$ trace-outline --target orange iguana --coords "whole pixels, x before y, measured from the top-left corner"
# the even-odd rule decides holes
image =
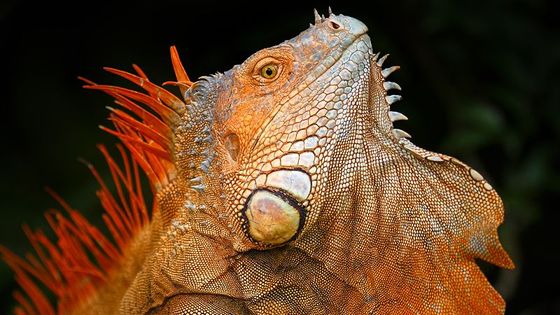
[[[112,238],[108,238],[56,195],[66,213],[50,212],[46,216],[55,233],[56,241],[49,240],[42,232],[25,229],[36,253],[20,258],[2,247],[2,257],[14,270],[22,291],[13,294],[19,303],[16,314],[482,314],[504,313],[504,302],[474,262],[478,258],[508,269],[514,265],[499,243],[497,228],[503,220],[503,205],[496,191],[478,172],[454,158],[417,147],[408,140],[409,135],[392,124],[407,117],[389,108],[402,97],[388,92],[401,86],[386,79],[398,66],[383,68],[385,58],[373,53],[366,26],[355,18],[331,14],[326,18],[315,13],[315,24],[294,38],[258,52],[229,71],[190,82],[174,47],[170,51],[177,81],[166,83],[179,87],[181,98],[151,82],[136,65],[136,74],[106,69],[142,87],[146,93],[85,80],[86,88],[103,91],[113,97],[120,108],[110,108],[114,129],[102,128],[121,139],[119,163],[101,146],[114,180],[114,194],[93,167],[89,167],[101,185],[98,195],[105,210],[103,217]],[[154,196],[154,207],[148,212],[140,184],[140,169],[148,176]],[[52,305],[44,289],[53,293],[57,303]]]

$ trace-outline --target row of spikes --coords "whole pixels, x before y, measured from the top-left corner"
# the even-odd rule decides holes
[[[210,77],[202,77],[196,82],[191,82],[179,58],[176,48],[172,45],[171,50],[172,61],[177,81],[167,81],[162,85],[174,85],[179,87],[184,102],[165,89],[152,83],[141,69],[137,66],[133,65],[137,75],[111,68],[104,68],[109,72],[124,78],[141,87],[149,93],[146,94],[116,86],[96,84],[90,80],[82,79],[89,84],[84,87],[89,89],[100,90],[115,98],[115,102],[126,110],[107,107],[111,112],[110,119],[114,125],[114,130],[100,125],[100,128],[120,138],[146,173],[156,192],[167,185],[178,173],[173,159],[185,154],[190,155],[190,168],[207,173],[214,156],[208,148],[202,148],[212,142],[209,124],[212,120],[212,111],[205,107],[209,102],[199,102],[205,93]],[[193,146],[185,152],[179,152],[177,157],[171,156],[172,152],[176,152],[173,147],[172,134],[182,128],[192,128],[199,129],[198,136],[193,138]],[[191,188],[196,191],[203,192],[205,188],[201,177],[194,172],[191,177]],[[189,118],[183,121],[181,117],[186,111]],[[193,162],[200,157],[204,159],[197,163]]]
[[[84,301],[103,284],[106,283],[112,271],[122,260],[127,244],[151,219],[142,192],[141,178],[138,163],[128,156],[123,146],[117,145],[122,159],[121,166],[109,154],[105,146],[99,146],[109,168],[116,192],[111,194],[110,188],[91,164],[86,164],[100,186],[97,195],[104,210],[102,218],[112,237],[112,240],[103,234],[98,228],[94,226],[78,211],[74,209],[52,190],[47,190],[63,209],[66,214],[54,209],[46,212],[45,216],[57,240],[52,242],[42,230],[33,231],[26,225],[23,229],[33,248],[35,253],[27,253],[23,259],[5,247],[0,246],[0,256],[14,272],[21,291],[14,292],[14,297],[18,304],[14,314],[68,314],[80,301]],[[45,288],[53,294],[58,304],[54,307],[45,293],[41,288]]]
[[[401,129],[395,128],[391,128],[391,131],[394,137],[398,139],[403,148],[412,153],[415,157],[435,162],[442,162],[447,159],[444,155],[426,150],[418,147],[408,140],[412,136],[407,132]],[[401,68],[398,66],[392,66],[381,70],[381,73],[384,80],[383,84],[383,87],[387,94],[391,90],[396,90],[401,91],[400,85],[394,82],[388,81],[384,81],[388,76],[395,71]],[[388,115],[391,122],[392,123],[403,120],[409,120],[403,113],[388,110]],[[386,95],[385,99],[388,105],[390,106],[402,99],[401,95],[392,94],[394,95]],[[378,59],[380,53],[378,53],[373,57],[380,69],[389,55],[389,53]]]
[[[13,270],[21,291],[14,292],[14,298],[20,304],[15,310],[15,314],[66,314],[81,301],[85,300],[107,280],[112,269],[117,267],[129,242],[150,219],[142,192],[139,167],[144,171],[155,193],[171,181],[176,171],[172,159],[172,133],[178,124],[180,116],[187,110],[187,105],[170,92],[152,83],[138,66],[133,65],[137,75],[111,68],[104,69],[130,81],[143,88],[147,94],[116,86],[97,84],[89,79],[79,78],[86,83],[85,88],[102,91],[111,96],[122,109],[109,107],[113,129],[102,126],[100,128],[118,137],[124,144],[117,146],[122,158],[122,167],[111,157],[105,147],[98,146],[107,161],[116,192],[114,196],[93,165],[86,164],[100,185],[97,195],[104,210],[102,217],[111,235],[112,241],[54,192],[49,191],[65,211],[66,215],[54,210],[46,212],[46,218],[56,237],[56,242],[51,241],[42,231],[33,231],[25,225],[24,230],[36,254],[27,253],[24,259],[0,245],[0,256]],[[185,70],[175,47],[171,47],[171,58],[177,81],[165,82],[164,85],[176,85],[184,97],[192,84]],[[42,287],[53,293],[58,304],[53,307]],[[130,155],[126,153],[125,146]]]
[[[314,23],[317,24],[324,22],[325,18],[326,17],[322,14],[319,14],[317,10],[318,9],[314,9]],[[328,8],[328,12],[330,18],[333,14],[334,15],[330,6]]]
[[[186,178],[190,178],[189,183],[192,190],[199,193],[205,192],[206,186],[204,179],[209,172],[212,162],[215,157],[214,147],[215,143],[211,130],[211,126],[214,119],[213,105],[215,101],[213,93],[209,93],[212,89],[211,84],[220,78],[221,74],[218,73],[212,76],[202,76],[191,87],[186,93],[185,98],[189,100],[187,108],[189,119],[181,124],[178,128],[178,131],[189,131],[182,134],[189,136],[183,140],[189,142],[188,148],[178,148],[176,155],[178,164],[187,166],[181,170]]]
[[[114,98],[116,104],[122,108],[107,107],[111,113],[109,119],[113,124],[114,130],[104,126],[99,126],[103,130],[114,135],[120,139],[147,175],[153,188],[158,191],[172,180],[176,174],[176,170],[172,160],[172,132],[179,125],[181,116],[187,109],[185,102],[167,90],[151,82],[141,68],[133,64],[136,75],[121,70],[105,67],[106,71],[117,75],[143,88],[148,94],[117,86],[97,84],[90,80],[80,77],[86,84],[83,88],[102,91]],[[183,97],[193,83],[189,78],[181,62],[176,48],[171,46],[171,58],[177,81],[166,82],[162,85],[174,85],[179,87]]]
[[[382,67],[387,58],[388,58],[389,54],[386,54],[379,59],[379,52],[372,58],[381,69],[381,74],[384,80],[383,83],[383,87],[387,94],[391,90],[395,90],[402,91],[400,85],[395,82],[386,81],[387,77],[395,71],[400,69],[400,66],[393,66],[383,69]],[[408,120],[408,117],[401,113],[396,111],[388,111],[389,118],[392,123],[403,120]],[[397,128],[392,128],[392,132],[394,136],[398,139],[405,138],[411,138],[411,135],[405,131]],[[386,95],[385,99],[388,105],[390,106],[399,101],[402,100],[402,96],[397,94],[393,94],[391,95]]]

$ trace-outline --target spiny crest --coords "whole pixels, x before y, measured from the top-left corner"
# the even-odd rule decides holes
[[[64,314],[86,299],[108,281],[113,271],[119,266],[129,243],[151,219],[142,192],[140,168],[145,172],[155,193],[172,180],[176,172],[172,159],[172,134],[179,122],[180,115],[187,110],[187,105],[170,92],[152,83],[141,69],[134,64],[136,75],[112,68],[104,68],[142,87],[148,94],[112,85],[100,85],[83,78],[79,78],[88,84],[84,88],[99,90],[111,95],[122,109],[109,108],[114,129],[100,127],[119,138],[124,146],[116,145],[122,160],[120,166],[103,145],[98,146],[109,168],[114,185],[114,194],[92,164],[86,163],[100,186],[97,195],[104,210],[102,218],[112,237],[106,236],[54,192],[48,191],[64,210],[65,214],[55,210],[48,211],[45,216],[56,237],[56,241],[51,241],[42,230],[33,231],[25,225],[23,229],[32,244],[35,254],[28,253],[24,259],[0,245],[0,256],[15,271],[15,278],[21,289],[13,294],[19,305],[15,310],[15,314]],[[193,84],[184,70],[175,47],[171,47],[171,58],[177,81],[163,83],[178,86],[184,97]],[[55,307],[41,288],[47,288],[58,301]]]
[[[24,225],[24,231],[31,243],[36,254],[27,253],[24,260],[9,250],[0,246],[0,253],[4,261],[14,270],[16,279],[24,293],[17,292],[13,295],[20,305],[16,311],[17,314],[45,314],[66,313],[80,301],[84,300],[102,284],[106,282],[113,268],[118,265],[124,253],[127,244],[149,220],[149,215],[142,193],[138,165],[134,160],[130,161],[123,147],[117,146],[122,158],[122,167],[111,157],[104,146],[98,146],[107,162],[117,194],[112,194],[108,186],[93,166],[88,163],[88,167],[100,185],[97,195],[104,209],[102,217],[113,239],[111,240],[53,191],[48,191],[64,210],[65,214],[55,210],[48,211],[45,216],[56,237],[56,242],[51,241],[42,230],[34,231]],[[53,293],[58,302],[56,307],[52,306],[46,296],[35,283],[39,283]]]
[[[388,106],[391,106],[402,99],[402,96],[397,94],[389,95],[388,94],[390,90],[396,90],[401,91],[400,85],[394,82],[386,81],[386,78],[392,73],[400,69],[400,66],[392,66],[387,68],[383,68],[383,64],[384,64],[389,55],[390,54],[386,54],[379,59],[379,53],[374,55],[373,60],[381,71],[383,81],[382,85],[386,93],[385,100]],[[403,120],[409,120],[404,114],[396,111],[388,111],[389,118],[392,124],[396,121]],[[394,136],[398,139],[405,138],[411,138],[410,134],[400,129],[392,128],[392,132]]]
[[[188,166],[183,170],[185,178],[190,178],[190,186],[192,190],[198,193],[203,193],[206,188],[205,178],[209,171],[215,156],[215,142],[211,130],[211,125],[214,120],[214,113],[212,108],[215,101],[215,93],[211,93],[212,89],[211,82],[216,82],[215,78],[211,77],[203,76],[187,90],[185,96],[189,101],[187,108],[190,117],[189,121],[180,126],[179,129],[184,128],[189,129],[190,132],[184,134],[190,136],[186,136],[181,143],[187,143],[190,149],[180,149],[178,153],[178,164]]]
[[[187,109],[187,105],[172,93],[150,81],[144,72],[138,66],[132,65],[138,75],[111,68],[103,68],[107,71],[127,79],[145,90],[147,94],[121,87],[109,85],[100,85],[82,78],[88,85],[83,86],[88,89],[100,90],[115,98],[115,103],[121,106],[125,110],[108,107],[111,112],[109,119],[113,122],[114,130],[100,125],[100,128],[118,137],[129,150],[134,158],[145,172],[154,188],[158,191],[169,183],[176,176],[176,170],[172,160],[172,136],[174,129],[180,124],[180,117]],[[165,82],[164,85],[177,85],[184,96],[193,84],[186,73],[179,58],[176,48],[171,46],[171,56],[173,67],[177,78],[177,82]]]
[[[314,9],[314,21],[315,25],[322,23],[325,19],[325,17],[323,14],[319,14],[317,10],[318,9]],[[328,10],[329,18],[334,15],[334,14],[330,6],[329,5]],[[313,26],[311,23],[310,26]]]
[[[391,130],[393,136],[398,140],[402,147],[412,153],[415,157],[433,162],[442,162],[445,160],[449,160],[449,157],[438,153],[429,151],[416,146],[409,140],[412,136],[407,132],[401,129],[392,127]],[[398,66],[394,66],[383,68],[383,66],[389,55],[388,53],[379,58],[379,53],[374,55],[373,60],[380,69],[383,80],[382,85],[386,94],[385,99],[386,103],[389,107],[402,99],[402,96],[397,94],[387,95],[392,90],[402,91],[402,90],[400,85],[394,82],[386,80],[388,76],[401,68]],[[389,110],[388,112],[389,120],[393,123],[397,121],[408,120],[408,117],[397,111],[393,111]]]

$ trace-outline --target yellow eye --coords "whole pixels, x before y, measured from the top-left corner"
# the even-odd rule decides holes
[[[273,63],[269,64],[268,64],[262,67],[260,72],[262,77],[263,77],[267,79],[271,79],[275,78],[278,72],[278,66],[275,64],[271,64]]]

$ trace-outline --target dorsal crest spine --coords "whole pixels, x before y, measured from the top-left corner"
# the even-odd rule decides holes
[[[120,108],[108,107],[110,114],[109,119],[113,124],[113,129],[103,126],[99,126],[103,130],[118,137],[123,144],[116,147],[122,160],[120,166],[103,145],[98,146],[107,163],[114,186],[114,193],[91,164],[85,163],[101,187],[96,193],[104,210],[102,217],[111,237],[106,236],[52,190],[48,190],[65,211],[50,210],[45,216],[57,239],[53,242],[43,231],[33,231],[25,225],[24,230],[36,253],[28,253],[24,259],[0,245],[0,255],[14,271],[21,290],[13,294],[19,305],[15,310],[15,314],[66,314],[79,303],[85,301],[112,277],[112,271],[119,268],[128,245],[150,221],[150,212],[143,196],[140,169],[144,171],[155,194],[173,181],[177,172],[173,162],[173,147],[174,133],[187,109],[185,102],[167,90],[151,82],[139,66],[133,65],[137,75],[111,68],[104,69],[128,80],[144,89],[146,93],[111,85],[101,85],[87,79],[80,77],[86,84],[84,88],[103,91],[114,98],[115,102]],[[177,50],[173,45],[171,49],[171,58],[177,81],[164,83],[164,85],[176,85],[184,96],[193,84],[186,73],[179,58]],[[45,287],[54,294],[58,304],[53,306],[40,287]]]

